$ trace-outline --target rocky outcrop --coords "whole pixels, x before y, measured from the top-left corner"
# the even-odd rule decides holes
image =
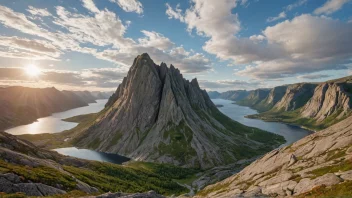
[[[237,101],[241,100],[245,98],[249,95],[250,91],[242,90],[236,90],[232,91],[228,91],[221,93],[220,92],[217,98],[219,98],[228,100]],[[213,99],[212,96],[211,98]]]
[[[216,184],[206,187],[203,191],[199,192],[198,197],[253,197],[254,195],[261,196],[296,196],[308,192],[317,187],[325,188],[334,185],[334,189],[338,189],[338,185],[345,185],[344,181],[351,181],[352,161],[352,155],[349,151],[352,144],[352,116],[328,128],[306,137],[289,146],[272,151],[254,162],[245,168],[240,172]]]
[[[316,87],[313,97],[309,100],[307,104],[302,108],[301,115],[304,117],[311,118],[318,121],[322,121],[328,117],[335,114],[336,119],[339,119],[345,116],[350,112],[351,108],[351,94],[345,91],[345,87],[350,85],[343,83],[336,83],[332,82],[330,83],[323,83]]]
[[[257,105],[258,104],[266,98],[267,98],[271,90],[269,89],[257,89],[249,92],[248,96],[243,99],[236,102],[236,104],[252,107]]]
[[[164,196],[160,195],[153,191],[150,191],[146,193],[137,193],[133,194],[121,193],[108,193],[96,196],[90,196],[86,198],[165,198]]]
[[[22,183],[21,179],[18,175],[11,173],[7,173],[5,174],[0,174],[0,192],[3,192],[9,194],[21,192],[26,194],[28,196],[47,196],[59,194],[65,194],[66,192],[62,190],[43,184],[39,183]]]
[[[207,168],[232,163],[245,158],[250,158],[265,152],[280,144],[283,139],[279,136],[242,125],[232,120],[221,113],[212,102],[205,90],[200,89],[197,79],[190,81],[184,79],[180,71],[172,65],[168,67],[164,62],[159,66],[154,63],[148,54],[142,54],[136,58],[127,75],[107,103],[105,109],[90,128],[75,140],[77,146],[90,148],[96,150],[124,155],[137,160],[170,163],[181,166]],[[270,136],[269,141],[265,141],[257,137],[262,135]]]
[[[273,109],[276,111],[292,111],[302,107],[303,106],[311,99],[314,93],[314,90],[317,85],[316,84],[306,83],[300,83],[296,84],[288,85],[284,95],[281,99],[281,100],[277,102]]]

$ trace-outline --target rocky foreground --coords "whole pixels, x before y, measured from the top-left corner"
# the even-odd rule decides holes
[[[315,196],[318,197],[329,196],[333,197],[345,195],[352,196],[352,116],[343,121],[328,128],[306,137],[289,146],[272,151],[254,162],[238,173],[221,182],[209,186],[198,193],[198,197],[259,197],[268,196],[272,197],[293,196],[301,195],[303,197]]]
[[[196,78],[190,81],[183,78],[182,73],[172,65],[168,67],[164,62],[160,66],[155,64],[148,54],[142,54],[136,58],[127,75],[109,100],[104,109],[88,129],[82,132],[80,136],[75,138],[74,142],[76,146],[112,153],[117,153],[139,161],[148,161],[172,164],[187,167],[194,167],[204,169],[211,168],[216,166],[230,164],[243,159],[248,159],[265,153],[285,142],[282,137],[259,129],[245,126],[232,120],[220,112],[209,98],[205,90],[201,90]]]

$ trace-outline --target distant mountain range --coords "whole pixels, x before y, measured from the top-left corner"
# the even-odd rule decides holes
[[[250,118],[257,118],[269,121],[276,121],[296,124],[314,130],[318,130],[326,128],[342,120],[351,115],[352,76],[320,83],[300,83],[275,87],[271,89],[258,89],[250,91],[245,91],[241,90],[235,91],[230,91],[222,93],[214,92],[209,92],[209,96],[213,98],[221,98],[235,101],[236,104],[250,107],[257,110],[260,114],[248,116]]]
[[[90,103],[94,103],[98,99],[106,99],[110,96],[106,93],[100,92],[76,91],[60,91],[54,88],[31,88],[15,86],[16,87],[6,87],[0,88],[0,107],[1,111],[0,116],[0,131],[8,128],[33,122],[38,118],[48,116],[55,112],[59,112],[79,107],[86,106]]]

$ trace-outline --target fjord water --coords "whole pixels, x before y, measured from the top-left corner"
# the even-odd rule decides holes
[[[105,162],[109,162],[117,164],[121,164],[130,160],[129,158],[115,154],[105,153],[87,149],[80,149],[73,147],[67,147],[69,148],[65,148],[53,149],[56,151],[61,154],[79,158],[83,159],[100,161]]]
[[[68,130],[78,125],[78,123],[68,122],[63,121],[62,119],[68,118],[79,115],[99,112],[99,111],[103,109],[107,101],[107,99],[96,100],[96,103],[91,103],[87,106],[72,109],[63,112],[55,113],[50,116],[38,119],[39,120],[30,124],[18,126],[7,130],[4,132],[14,135],[30,134],[53,133],[61,132],[65,130]]]
[[[259,128],[273,133],[281,135],[285,138],[287,142],[281,146],[289,145],[294,142],[295,142],[312,133],[312,132],[299,127],[282,123],[274,122],[266,122],[261,120],[245,118],[244,116],[248,115],[257,114],[258,112],[248,107],[240,106],[236,104],[232,104],[235,102],[229,100],[217,99],[212,99],[213,103],[217,105],[222,105],[224,106],[219,108],[220,111],[229,117],[247,126]]]
[[[261,120],[251,119],[245,118],[246,115],[256,114],[258,112],[250,108],[237,105],[232,101],[220,99],[213,99],[212,101],[217,105],[223,105],[218,109],[229,117],[245,125],[258,128],[284,136],[287,142],[283,145],[288,145],[312,133],[297,126],[293,126],[281,123],[271,122],[265,122]],[[55,113],[48,117],[38,119],[38,121],[31,124],[15,127],[6,131],[6,132],[14,135],[29,134],[51,133],[55,133],[70,129],[76,126],[78,124],[76,123],[62,121],[62,119],[84,114],[95,113],[103,109],[107,101],[108,100],[97,100],[97,103],[92,103],[87,106],[73,109],[63,112]],[[61,154],[84,159],[110,162],[120,164],[129,160],[128,158],[115,154],[104,153],[86,149],[78,149],[74,147],[67,148],[54,149]]]

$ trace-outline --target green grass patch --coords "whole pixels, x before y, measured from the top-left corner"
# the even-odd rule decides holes
[[[188,189],[176,183],[173,179],[184,178],[185,174],[189,174],[188,170],[182,168],[168,167],[168,165],[144,164],[143,163],[136,165],[131,164],[131,165],[124,166],[107,163],[96,162],[92,162],[87,168],[78,168],[70,166],[64,166],[64,170],[69,172],[82,181],[92,186],[97,187],[100,191],[105,192],[111,191],[112,192],[124,192],[129,193],[142,192],[146,192],[150,190],[153,190],[160,194],[166,195],[170,195],[174,194],[179,195],[188,192]]]
[[[314,178],[325,175],[325,174],[329,173],[333,173],[341,171],[342,172],[350,170],[352,170],[352,161],[350,160],[344,160],[346,161],[342,161],[337,164],[320,168],[314,170],[309,172],[310,173],[314,175],[313,179]]]
[[[73,178],[68,175],[64,174],[57,170],[56,169],[44,166],[33,167],[16,165],[14,164],[8,163],[2,160],[0,160],[0,166],[3,170],[7,170],[4,172],[12,172],[20,176],[22,176],[25,180],[29,180],[33,182],[42,183],[52,186],[56,186],[56,184],[60,184],[67,190],[73,190],[76,188],[76,184],[77,184],[74,178]]]
[[[198,196],[204,196],[204,197],[210,194],[210,193],[218,191],[223,192],[229,187],[231,183],[229,182],[230,183],[220,184],[216,184],[210,187],[206,188],[202,190],[197,193]]]
[[[309,192],[305,193],[301,195],[297,196],[297,198],[351,198],[352,196],[352,181],[345,181],[345,182],[333,185],[328,187],[324,185],[315,188]]]

